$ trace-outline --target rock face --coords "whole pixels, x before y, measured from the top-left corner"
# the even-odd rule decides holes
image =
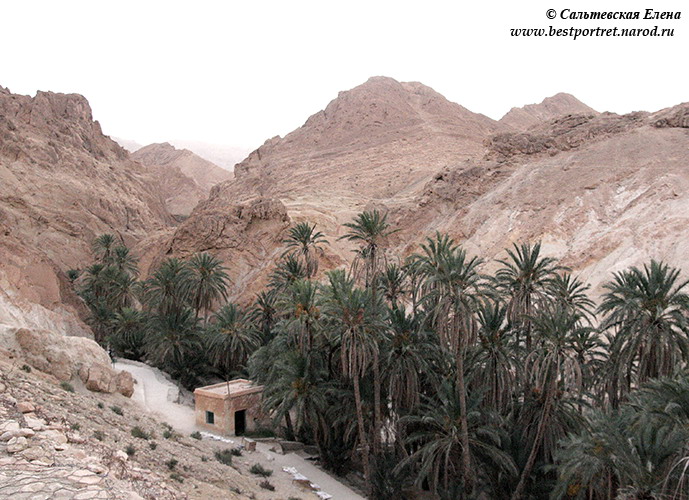
[[[249,297],[251,293],[260,289],[269,266],[279,257],[284,233],[290,221],[284,204],[278,200],[260,198],[237,204],[216,196],[212,196],[209,200],[200,203],[189,218],[180,225],[173,235],[154,245],[153,250],[157,259],[153,265],[157,264],[163,257],[175,256],[183,259],[200,252],[209,252],[222,259],[233,281],[232,287],[244,297]]]
[[[206,204],[219,214],[240,204],[268,198],[282,202],[291,221],[315,221],[330,241],[321,270],[351,261],[351,247],[335,239],[343,233],[341,225],[361,210],[375,208],[388,211],[390,221],[401,230],[390,239],[395,253],[403,255],[418,250],[418,243],[437,230],[448,232],[471,251],[489,259],[498,256],[514,242],[543,240],[544,248],[595,285],[609,278],[609,272],[657,258],[686,268],[687,245],[680,236],[689,226],[685,213],[689,205],[687,164],[689,160],[689,109],[686,104],[654,113],[639,112],[621,116],[611,113],[599,113],[567,94],[557,94],[539,104],[513,110],[499,122],[474,114],[418,83],[401,83],[385,78],[375,78],[341,95],[286,138],[272,138],[236,167],[235,179],[214,187]],[[187,241],[185,248],[214,248],[190,230],[181,228],[175,237]],[[281,255],[280,238],[260,240],[261,258]],[[208,214],[199,207],[188,220],[189,228],[202,225]],[[270,265],[252,265],[252,283],[260,282],[259,274]],[[183,254],[176,245],[166,244],[166,253]],[[232,277],[244,275],[239,267]],[[235,253],[228,251],[223,254],[228,259]]]
[[[90,257],[90,244],[96,235],[107,232],[114,234],[130,246],[153,232],[163,230],[173,222],[157,192],[154,181],[140,164],[130,160],[126,151],[102,134],[100,125],[93,120],[89,103],[81,95],[38,92],[35,97],[15,95],[0,86],[0,257],[0,335],[14,337],[18,331],[17,342],[30,342],[21,346],[36,364],[62,380],[74,376],[72,360],[79,356],[94,359],[105,354],[95,346],[79,354],[65,344],[66,352],[50,347],[39,353],[32,349],[34,335],[91,336],[90,330],[83,322],[84,310],[65,275],[66,269],[83,267]],[[77,339],[64,342],[76,344],[86,339]]]
[[[487,258],[495,257],[514,242],[542,240],[546,252],[561,259],[595,287],[610,278],[612,272],[656,258],[687,270],[688,245],[683,235],[689,227],[689,173],[686,168],[689,158],[689,106],[684,104],[655,113],[634,113],[622,116],[606,113],[599,115],[575,115],[553,120],[521,134],[505,134],[491,138],[488,151],[484,158],[448,167],[428,183],[416,207],[401,207],[395,217],[409,238],[430,226],[452,234],[471,251]],[[413,225],[402,224],[413,219]]]
[[[171,214],[180,217],[188,216],[199,201],[206,198],[213,186],[232,177],[231,173],[185,149],[179,150],[168,143],[148,145],[131,154],[131,158],[147,167],[152,174],[159,180],[161,196],[165,199],[166,207]]]
[[[111,393],[118,392],[129,397],[133,392],[133,379],[129,373],[112,370],[109,357],[97,343],[87,338],[62,335],[49,330],[41,330],[17,328],[0,328],[0,348],[4,355],[18,358],[23,363],[52,376],[59,381],[69,381],[79,377],[88,390]]]
[[[214,186],[206,202],[201,203],[171,239],[159,244],[155,261],[167,255],[183,256],[191,249],[213,251],[215,243],[208,243],[208,227],[233,244],[217,252],[234,269],[235,294],[245,294],[247,282],[252,284],[251,291],[263,284],[266,270],[282,252],[283,233],[268,234],[286,225],[288,220],[316,222],[330,238],[331,246],[325,253],[326,268],[343,264],[351,258],[351,244],[335,241],[342,224],[373,201],[383,206],[401,200],[413,200],[437,171],[447,165],[483,155],[485,141],[491,134],[510,131],[507,127],[449,101],[433,90],[419,83],[400,83],[390,78],[374,77],[354,89],[341,93],[323,110],[310,117],[303,126],[283,138],[277,137],[269,140],[235,167],[235,179]],[[265,206],[267,202],[271,206],[284,205],[283,210],[271,211],[276,217],[255,219],[247,226],[231,223],[232,231],[226,232],[225,222],[253,207]],[[256,237],[253,232],[254,225],[258,228],[271,228]]]
[[[559,93],[545,99],[540,104],[531,104],[520,108],[516,107],[511,109],[507,114],[500,119],[501,123],[514,129],[522,131],[534,126],[547,122],[553,119],[568,115],[578,114],[591,115],[597,115],[596,111],[586,105],[570,94],[564,93]]]

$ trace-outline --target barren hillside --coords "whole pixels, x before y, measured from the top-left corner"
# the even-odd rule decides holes
[[[151,144],[142,148],[131,154],[132,159],[139,162],[148,168],[150,173],[159,181],[160,194],[165,201],[166,207],[170,213],[176,216],[188,216],[199,201],[206,198],[213,186],[232,177],[231,173],[185,149],[179,150],[168,143]]]
[[[577,114],[597,114],[597,112],[570,94],[564,93],[559,93],[553,96],[545,98],[541,103],[527,105],[523,107],[517,107],[513,108],[498,121],[516,130],[523,131],[529,128],[563,116]]]
[[[236,167],[236,179],[218,185],[172,238],[164,240],[158,254],[185,255],[208,248],[235,266],[240,296],[257,289],[264,283],[266,270],[281,253],[282,228],[297,220],[315,221],[331,241],[322,268],[335,267],[351,260],[351,247],[335,239],[342,234],[341,224],[363,209],[377,208],[390,211],[391,219],[401,231],[391,241],[398,254],[408,254],[437,230],[449,232],[472,251],[490,259],[514,242],[544,240],[545,248],[597,285],[611,271],[655,257],[684,266],[682,232],[689,224],[680,210],[689,200],[681,186],[688,181],[689,139],[686,104],[655,113],[634,113],[623,116],[597,112],[567,94],[559,94],[510,115],[530,117],[496,122],[452,103],[422,84],[400,83],[388,78],[373,78],[359,87],[342,93],[322,111],[310,117],[302,127],[282,138],[271,139]],[[210,214],[249,213],[256,207],[273,207],[241,225]],[[252,231],[268,231],[259,239],[252,238]]]

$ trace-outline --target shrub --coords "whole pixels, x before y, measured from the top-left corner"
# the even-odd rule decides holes
[[[177,460],[173,458],[165,462],[165,465],[169,468],[167,469],[173,470],[176,466],[178,464],[178,460]]]
[[[273,471],[269,469],[266,469],[260,464],[257,463],[253,465],[252,466],[249,470],[252,474],[259,475],[264,477],[268,477],[272,475]]]
[[[128,445],[125,449],[125,451],[128,456],[132,456],[135,454],[136,450],[134,446],[132,445]]]
[[[232,461],[232,455],[231,450],[227,449],[226,450],[218,451],[215,452],[215,458],[220,462],[226,465],[231,465]]]
[[[110,407],[111,410],[118,415],[122,416],[123,414],[123,410],[118,406],[115,405]]]
[[[203,462],[207,462],[208,461],[208,457],[204,455],[204,456],[201,457],[201,461]]]
[[[70,425],[70,429],[73,430],[77,431],[80,430],[80,424],[78,423],[74,423]]]
[[[30,373],[32,369],[31,368],[29,365],[25,364],[24,363],[21,367],[21,370],[25,371],[26,373]]]
[[[201,440],[202,438],[202,436],[200,432],[198,431],[196,431],[191,434],[190,433],[190,437],[195,438],[193,439]]]
[[[104,435],[103,431],[99,430],[95,430],[93,434],[94,438],[95,438],[100,441],[103,441],[105,436]]]
[[[74,393],[75,391],[73,386],[69,382],[63,381],[60,383],[60,387],[66,391],[69,392]]]
[[[151,435],[143,430],[138,426],[136,426],[131,429],[131,434],[133,437],[142,439],[146,440],[150,439]]]
[[[99,409],[103,409],[104,407],[103,403],[102,402],[98,402],[97,405],[97,406]]]
[[[155,450],[157,447],[157,443],[154,441],[150,441],[149,444],[149,446],[151,450]]]
[[[242,456],[242,452],[241,448],[237,447],[230,450],[233,456]]]
[[[260,487],[269,491],[275,491],[275,487],[268,481],[266,480],[261,481],[259,484]]]
[[[169,439],[173,436],[173,432],[171,430],[167,429],[163,432],[163,436],[165,439]]]
[[[184,480],[180,474],[176,472],[174,472],[170,474],[170,478],[178,482],[183,483]]]

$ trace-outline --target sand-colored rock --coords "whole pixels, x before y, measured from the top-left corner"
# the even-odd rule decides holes
[[[200,157],[186,149],[179,150],[168,143],[148,145],[131,154],[131,158],[141,163],[158,179],[160,193],[165,201],[166,207],[170,213],[178,217],[184,217],[189,215],[198,202],[206,198],[213,186],[232,177],[230,172]]]
[[[125,243],[132,245],[155,230],[167,227],[172,221],[154,187],[154,183],[142,166],[128,158],[127,152],[103,134],[98,122],[94,121],[88,101],[80,95],[39,92],[33,97],[12,94],[6,89],[0,89],[0,256],[0,325],[57,331],[64,334],[90,336],[90,330],[83,322],[85,310],[64,275],[66,269],[82,267],[89,259],[91,240],[100,233],[114,233]]]
[[[563,116],[575,114],[596,115],[596,111],[580,101],[571,94],[563,93],[558,93],[556,95],[546,98],[539,104],[530,104],[523,107],[517,107],[513,108],[498,121],[516,130],[523,131],[531,127],[545,123],[549,121]]]

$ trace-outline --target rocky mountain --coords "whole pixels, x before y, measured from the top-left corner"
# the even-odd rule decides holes
[[[283,138],[277,137],[269,140],[235,167],[235,179],[214,186],[207,201],[202,202],[170,238],[157,242],[157,261],[164,255],[184,256],[197,251],[213,250],[236,270],[238,294],[257,290],[263,283],[261,277],[279,255],[284,231],[291,221],[305,219],[315,222],[331,236],[332,247],[324,257],[330,267],[341,264],[351,257],[351,245],[334,241],[341,224],[372,203],[390,203],[394,200],[409,202],[422,193],[424,186],[438,170],[450,164],[480,156],[484,150],[484,141],[492,134],[508,131],[507,127],[449,101],[430,88],[418,83],[400,83],[390,78],[374,77],[354,89],[341,93],[323,110],[310,117],[303,126]]]
[[[39,92],[33,97],[11,94],[9,89],[0,88],[0,257],[0,347],[33,360],[42,367],[67,366],[58,378],[70,378],[83,369],[87,381],[91,367],[105,365],[103,372],[107,386],[115,375],[109,367],[107,355],[91,340],[93,350],[78,348],[84,340],[73,336],[91,337],[90,329],[84,324],[84,306],[74,293],[65,275],[66,269],[83,267],[90,257],[90,246],[95,236],[106,232],[114,234],[123,242],[131,246],[153,233],[164,230],[173,222],[157,192],[154,181],[141,165],[129,159],[127,152],[103,134],[99,124],[93,120],[89,103],[80,95]],[[64,344],[50,335],[61,335],[71,338]]]
[[[214,185],[231,178],[231,173],[185,149],[179,150],[168,143],[148,145],[131,154],[131,158],[149,168],[150,173],[159,181],[160,187],[159,191],[165,202],[166,207],[170,213],[176,216],[188,216],[199,201],[207,196]]]
[[[559,93],[553,96],[548,97],[538,104],[532,104],[521,107],[517,107],[513,108],[498,121],[503,124],[517,130],[522,131],[532,127],[562,116],[577,114],[597,114],[597,112],[577,99],[573,95],[565,93]]]
[[[389,212],[391,221],[402,230],[391,238],[396,252],[404,256],[418,248],[418,243],[437,230],[446,231],[471,250],[490,260],[515,242],[543,240],[544,248],[597,286],[615,270],[653,258],[663,258],[676,265],[686,265],[681,229],[689,226],[682,208],[689,200],[681,186],[689,181],[685,166],[689,159],[686,104],[654,113],[600,114],[568,94],[559,94],[538,104],[510,112],[500,123],[471,112],[418,83],[402,83],[378,77],[341,94],[322,111],[310,117],[302,127],[282,138],[272,138],[237,166],[234,180],[219,184],[173,236],[162,241],[159,255],[185,255],[208,248],[236,266],[238,296],[258,289],[265,281],[265,271],[282,252],[280,228],[300,220],[315,221],[331,241],[321,268],[335,267],[351,261],[351,246],[336,239],[342,232],[341,224],[363,209],[378,208]],[[252,231],[266,231],[259,245],[253,245]],[[227,214],[242,214],[241,224]],[[260,206],[259,217],[247,216]],[[244,256],[235,261],[239,247]]]
[[[187,149],[204,159],[211,162],[220,167],[232,172],[235,165],[244,159],[251,150],[246,148],[222,144],[217,144],[199,141],[175,139],[170,141],[175,147]]]

